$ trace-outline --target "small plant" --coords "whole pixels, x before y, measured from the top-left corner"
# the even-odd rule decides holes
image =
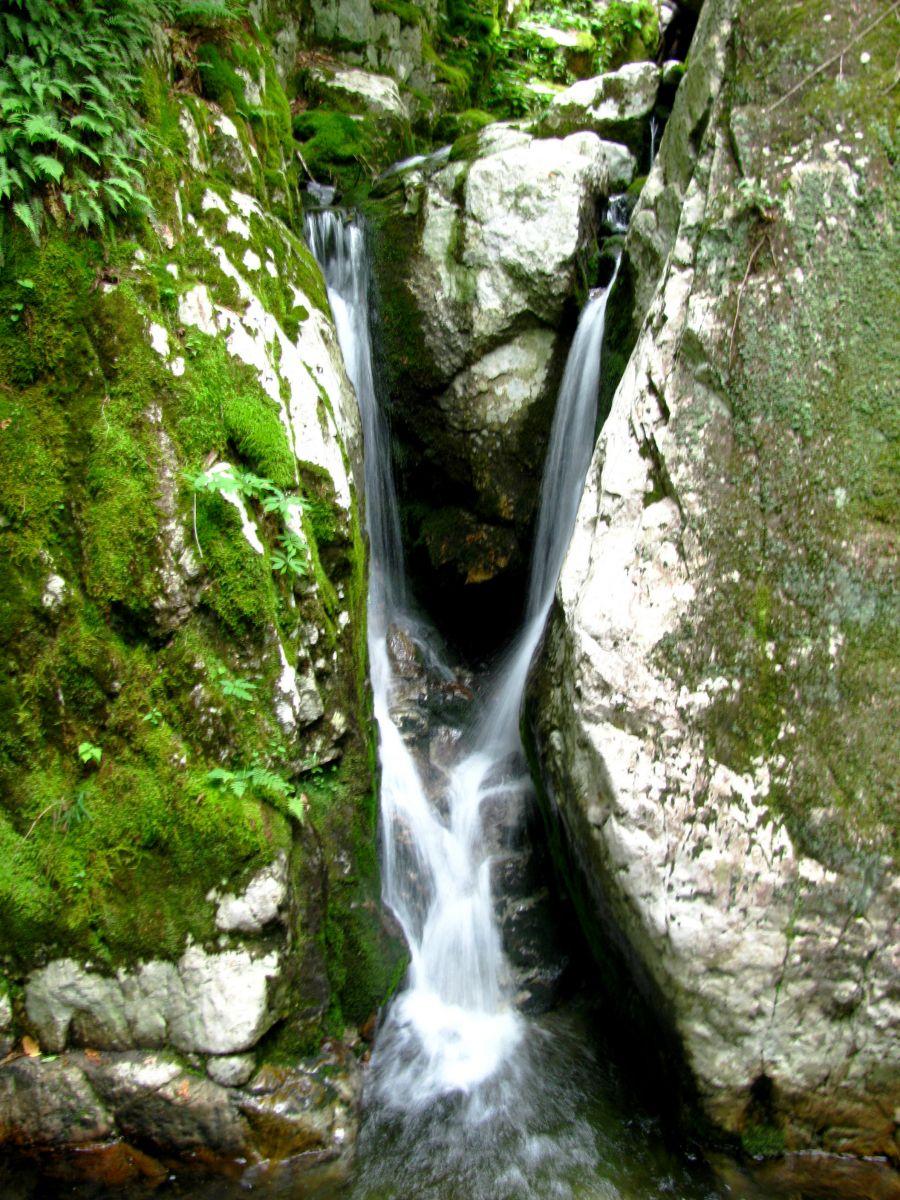
[[[193,517],[195,541],[199,552],[203,556],[197,532],[196,513],[196,498],[198,494],[238,494],[249,500],[258,501],[265,513],[279,517],[287,528],[277,539],[278,546],[271,554],[272,567],[279,575],[289,572],[302,577],[309,573],[309,549],[298,529],[300,515],[310,509],[310,503],[301,497],[289,495],[270,480],[230,465],[227,470],[203,470],[195,472],[185,472],[185,478],[193,493]]]
[[[207,783],[215,788],[227,791],[240,799],[250,790],[259,792],[269,799],[275,798],[289,815],[301,823],[305,817],[305,799],[297,793],[294,785],[272,770],[260,765],[253,766],[236,771],[221,767],[214,768],[207,773],[206,778]]]
[[[278,549],[273,550],[271,559],[273,570],[282,574],[290,572],[298,577],[303,577],[309,574],[309,553],[305,542],[296,534],[289,531],[277,538],[278,544]]]
[[[88,792],[87,787],[81,787],[76,792],[70,803],[61,805],[55,818],[67,833],[90,817],[90,811],[86,803]]]
[[[21,319],[24,313],[27,301],[23,300],[14,302],[9,306],[10,318],[11,322],[16,323]],[[16,281],[20,288],[27,292],[34,289],[34,284],[32,280],[28,279],[17,279]]]
[[[737,189],[739,200],[739,210],[743,213],[750,213],[760,217],[766,221],[774,220],[783,207],[783,202],[778,198],[772,195],[761,180],[752,178],[743,178],[738,182]]]
[[[247,678],[232,676],[224,666],[216,665],[213,670],[216,680],[223,694],[227,697],[245,701],[253,700],[257,685]]]
[[[79,228],[104,228],[111,214],[146,211],[150,208],[137,163],[149,142],[134,109],[140,89],[139,70],[151,41],[157,5],[151,0],[136,5],[128,0],[85,0],[77,6],[61,0],[15,0],[0,11],[0,197],[37,242],[44,221],[45,203],[61,220],[67,217]]]
[[[92,763],[99,764],[102,758],[102,747],[89,741],[84,741],[79,744],[77,752],[80,762],[86,765]]]
[[[156,728],[162,723],[163,717],[162,713],[159,708],[154,707],[142,716],[142,722],[146,723]]]

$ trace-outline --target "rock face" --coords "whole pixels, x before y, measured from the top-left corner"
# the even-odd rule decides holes
[[[394,78],[411,91],[433,91],[438,81],[429,59],[430,34],[443,7],[441,0],[428,0],[415,6],[417,11],[412,15],[406,5],[377,5],[368,0],[312,0],[311,34],[314,41],[337,48],[342,60]]]
[[[880,13],[873,3],[823,24],[815,14],[776,5],[708,0],[658,159],[633,218],[628,246],[637,339],[598,443],[559,590],[559,603],[531,697],[531,718],[553,815],[563,826],[585,908],[623,945],[634,977],[677,1036],[706,1114],[752,1150],[813,1148],[894,1156],[898,1089],[898,888],[891,869],[898,833],[891,781],[897,760],[895,602],[896,474],[887,473],[892,437],[890,347],[897,339],[896,195],[873,104],[894,69],[886,23],[855,49],[837,82],[827,70],[803,82],[798,63],[812,52],[823,63]]]
[[[576,294],[592,281],[603,198],[628,186],[635,164],[627,148],[584,131],[562,139],[537,139],[516,127],[497,125],[460,140],[449,160],[438,155],[384,180],[386,194],[375,211],[377,272],[381,293],[383,343],[393,384],[395,430],[409,445],[405,491],[432,508],[409,538],[428,547],[431,571],[446,561],[456,562],[456,582],[484,582],[523,565],[523,544],[537,500],[535,487],[576,306]]]

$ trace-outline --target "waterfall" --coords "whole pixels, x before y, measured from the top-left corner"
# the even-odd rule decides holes
[[[660,131],[661,123],[657,116],[653,115],[650,119],[650,140],[649,163],[649,167],[651,170],[655,161]]]
[[[439,804],[429,795],[415,761],[390,713],[395,686],[389,647],[392,631],[400,629],[435,659],[434,641],[425,622],[413,611],[406,583],[387,422],[375,390],[369,324],[369,263],[361,220],[326,210],[307,216],[307,238],[323,270],[347,371],[357,392],[364,437],[367,530],[370,544],[368,643],[381,772],[384,900],[398,918],[410,947],[411,963],[406,989],[393,1001],[376,1042],[372,1075],[382,1105],[420,1112],[441,1095],[472,1092],[507,1062],[522,1038],[525,1022],[514,1006],[490,886],[491,860],[483,845],[482,810],[485,801],[529,784],[518,735],[519,712],[529,667],[543,631],[572,529],[592,450],[606,305],[612,283],[592,296],[583,310],[567,362],[552,427],[541,495],[525,623],[494,679],[483,707],[447,774]]]

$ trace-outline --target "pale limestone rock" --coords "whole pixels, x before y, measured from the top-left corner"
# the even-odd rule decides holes
[[[645,125],[653,111],[660,82],[660,68],[650,62],[629,63],[618,70],[577,82],[555,96],[537,124],[538,131],[545,136],[560,136],[579,130],[591,130],[603,137],[627,141],[630,145],[640,146]]]
[[[71,1037],[79,1044],[108,1049],[125,1049],[133,1045],[159,1046],[167,1042],[186,1053],[227,1054],[248,1050],[269,1027],[274,1017],[269,1008],[269,982],[279,974],[280,954],[254,955],[243,949],[207,954],[201,947],[189,947],[177,964],[162,962],[141,963],[131,971],[120,970],[115,978],[99,975],[68,959],[58,960],[30,974],[25,991],[27,1017],[41,1044],[50,1051],[62,1051]]]
[[[207,1073],[214,1082],[224,1087],[238,1087],[248,1082],[256,1068],[256,1061],[252,1054],[224,1056],[209,1058],[206,1065]]]
[[[57,574],[53,573],[46,580],[41,598],[41,603],[44,608],[53,611],[60,609],[65,602],[66,592],[66,584],[64,579]]]
[[[768,801],[774,773],[791,769],[774,755],[739,775],[711,757],[696,719],[724,689],[741,686],[711,666],[707,678],[692,689],[679,685],[665,661],[664,638],[686,636],[708,562],[705,535],[732,438],[732,414],[722,380],[734,314],[714,251],[728,240],[728,213],[741,177],[716,105],[726,66],[732,5],[706,5],[691,62],[698,65],[694,85],[680,91],[661,153],[628,238],[637,282],[637,341],[597,444],[559,586],[559,606],[538,672],[536,730],[548,789],[602,919],[626,941],[678,1036],[708,1115],[734,1133],[744,1130],[752,1087],[765,1076],[793,1147],[816,1145],[860,1154],[891,1152],[900,1008],[896,991],[900,886],[877,849],[867,851],[871,877],[861,880],[852,863],[839,870],[804,855]],[[794,200],[807,187],[827,196],[828,213],[853,211],[857,185],[847,165],[829,161],[826,148],[791,168],[781,218],[786,245],[803,219]],[[743,305],[766,304],[760,281],[748,286]],[[793,267],[788,250],[778,272]],[[705,139],[692,136],[708,120]],[[739,279],[746,255],[731,270]]]
[[[471,474],[471,482],[495,516],[510,520],[521,507],[521,496],[531,494],[526,481],[532,477],[535,464],[535,431],[548,421],[549,401],[557,380],[556,366],[560,351],[558,335],[548,328],[538,327],[517,334],[461,372],[437,401],[445,424],[444,446],[458,458],[458,472]]]
[[[480,134],[473,163],[452,162],[419,184],[419,201],[424,211],[422,239],[409,271],[409,287],[420,315],[426,350],[439,378],[446,382],[527,319],[554,325],[574,286],[579,256],[587,246],[598,196],[623,189],[631,180],[635,165],[626,149],[583,132],[564,139],[536,140],[519,129],[499,125]]]
[[[327,97],[335,95],[344,100],[351,100],[358,112],[366,112],[395,124],[408,123],[409,115],[395,80],[390,77],[354,68],[335,71],[313,70],[313,77],[318,90]]]
[[[242,894],[238,896],[231,894],[220,895],[213,890],[206,898],[217,904],[216,927],[224,932],[259,933],[268,924],[277,918],[287,898],[287,855],[282,851],[276,858],[253,877]]]

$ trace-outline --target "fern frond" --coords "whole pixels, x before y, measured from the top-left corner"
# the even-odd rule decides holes
[[[30,205],[24,202],[17,202],[12,205],[14,213],[29,232],[36,243],[40,242],[40,228],[35,214]]]
[[[59,182],[64,174],[64,166],[59,160],[51,156],[40,154],[33,157],[33,162],[38,171],[46,178],[52,179],[55,182]]]

